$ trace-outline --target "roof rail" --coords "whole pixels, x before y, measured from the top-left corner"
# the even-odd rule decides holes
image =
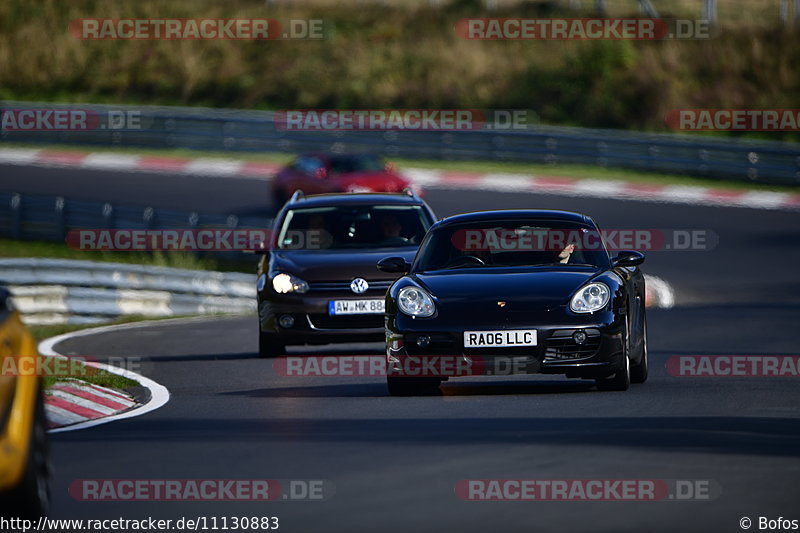
[[[305,198],[305,196],[302,190],[299,189],[294,192],[289,201],[291,202],[295,202]]]
[[[420,199],[419,198],[416,191],[413,187],[407,187],[403,189],[402,193],[416,199]]]

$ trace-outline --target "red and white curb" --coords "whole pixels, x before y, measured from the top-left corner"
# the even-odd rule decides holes
[[[216,158],[189,158],[158,156],[134,155],[123,153],[92,153],[72,152],[44,149],[24,149],[0,148],[0,164],[9,164],[29,166],[76,168],[116,171],[141,172],[153,172],[214,177],[238,177],[264,179],[271,177],[282,165],[275,163]]]
[[[131,396],[116,390],[100,387],[76,380],[69,380],[57,383],[46,392],[46,410],[51,433],[56,433],[84,429],[114,421],[140,416],[160,408],[170,400],[170,393],[165,387],[146,377],[133,371],[99,363],[85,363],[89,366],[131,379],[149,391],[150,399],[144,404],[136,402]],[[41,356],[64,357],[53,349],[58,343],[77,337],[148,326],[152,323],[144,322],[106,326],[75,331],[44,340],[37,346]],[[175,319],[180,321],[197,320],[197,317],[187,319]],[[172,320],[161,320],[161,324]]]
[[[800,210],[800,194],[754,190],[737,190],[733,189],[631,182],[506,173],[486,173],[407,168],[402,171],[416,186],[439,189],[483,190],[505,192],[521,192],[586,197],[608,198],[712,206],[743,207],[759,209]],[[96,169],[114,171],[145,172],[157,172],[188,175],[198,177],[232,177],[268,180],[280,168],[280,164],[217,158],[186,158],[106,153],[85,153],[38,149],[0,148],[0,164]]]
[[[45,394],[45,406],[49,428],[53,429],[98,419],[125,411],[139,405],[130,395],[111,389],[91,384],[78,380],[68,380],[55,383],[52,387],[48,388]]]

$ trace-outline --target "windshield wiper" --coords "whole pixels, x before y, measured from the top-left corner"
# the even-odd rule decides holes
[[[597,268],[597,265],[590,264],[586,263],[566,263],[555,262],[551,263],[545,263],[534,265],[529,266],[560,266],[558,267],[569,266],[590,267]]]
[[[442,267],[441,270],[459,269],[466,268],[483,268],[489,266],[484,264],[470,263],[472,264],[465,264],[449,266]]]

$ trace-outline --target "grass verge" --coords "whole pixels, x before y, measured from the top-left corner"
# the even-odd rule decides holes
[[[23,258],[27,257],[84,260],[176,268],[197,270],[239,272],[254,273],[255,258],[252,263],[232,260],[222,260],[212,256],[199,256],[188,253],[176,252],[132,252],[86,251],[72,249],[65,244],[41,241],[18,241],[0,238],[0,258]]]

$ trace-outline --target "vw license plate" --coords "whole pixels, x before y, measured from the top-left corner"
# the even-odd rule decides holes
[[[464,348],[470,348],[512,347],[523,346],[537,346],[537,330],[497,330],[493,331],[464,331]]]
[[[342,315],[365,314],[384,314],[385,302],[383,299],[365,299],[363,300],[338,300],[329,302],[329,315]]]

